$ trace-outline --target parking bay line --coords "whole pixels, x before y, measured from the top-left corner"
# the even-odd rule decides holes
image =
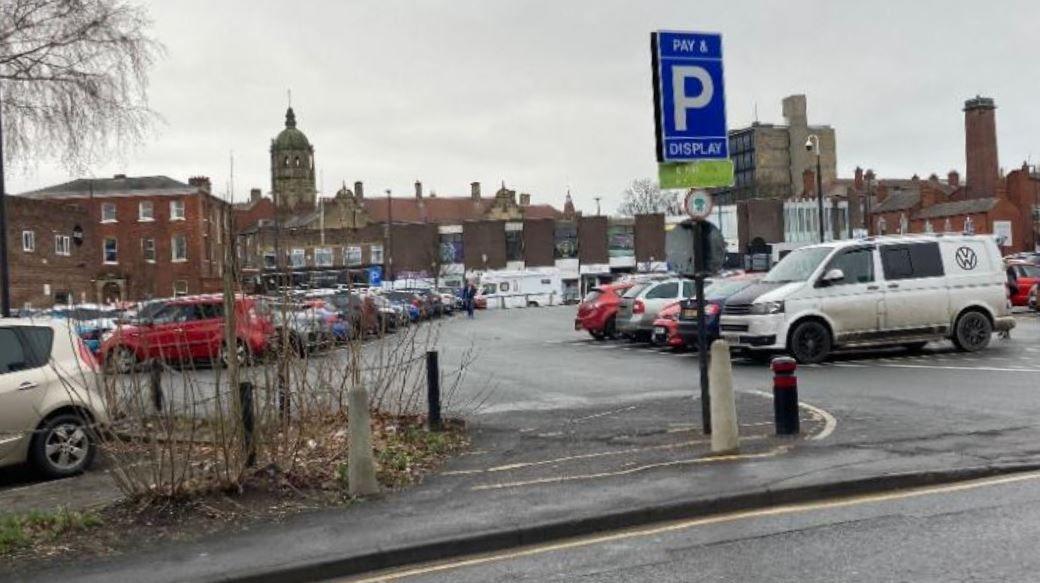
[[[981,371],[988,372],[1011,372],[1034,373],[1040,372],[1040,368],[993,367],[979,366],[958,366],[940,365],[906,364],[880,362],[872,364],[842,363],[833,363],[832,366],[850,368],[865,368],[878,367],[901,368],[945,370]]]

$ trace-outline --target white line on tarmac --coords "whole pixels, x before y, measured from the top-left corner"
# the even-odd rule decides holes
[[[837,422],[834,416],[828,412],[818,407],[800,401],[799,406],[819,416],[824,419],[825,425],[822,431],[805,439],[809,440],[820,440],[824,439],[832,434],[836,428]],[[758,390],[749,391],[749,392],[772,399],[773,395],[769,392]]]

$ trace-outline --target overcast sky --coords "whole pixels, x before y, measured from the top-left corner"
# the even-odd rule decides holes
[[[490,194],[502,179],[514,190],[532,193],[533,201],[561,205],[568,185],[579,209],[595,210],[594,196],[603,196],[603,211],[614,211],[625,186],[634,178],[655,175],[648,32],[659,29],[723,32],[729,128],[743,127],[753,121],[756,103],[761,122],[781,122],[780,99],[787,94],[807,93],[809,121],[836,127],[840,176],[850,176],[856,165],[875,168],[882,177],[907,177],[964,168],[962,104],[977,93],[996,99],[1000,162],[1007,168],[1040,158],[1040,77],[1037,69],[1039,9],[1031,2],[673,1],[488,1],[373,1],[163,0],[149,4],[157,36],[168,52],[152,73],[150,103],[166,120],[153,137],[131,157],[93,168],[93,176],[162,174],[183,180],[192,175],[208,175],[221,194],[229,181],[228,153],[235,152],[235,199],[247,197],[250,186],[270,190],[268,146],[283,124],[289,88],[300,127],[313,143],[324,192],[331,195],[342,181],[364,180],[367,193],[411,194],[416,178],[441,195],[465,195],[470,181],[479,180]],[[8,175],[9,191],[19,192],[72,179],[59,165],[41,162],[33,172]]]

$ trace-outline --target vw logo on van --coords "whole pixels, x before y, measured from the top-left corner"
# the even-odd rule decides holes
[[[955,254],[955,259],[958,266],[964,270],[972,270],[977,266],[978,260],[975,251],[968,247],[964,246],[958,248]]]

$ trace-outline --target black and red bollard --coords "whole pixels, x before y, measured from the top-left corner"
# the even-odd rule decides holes
[[[797,435],[800,431],[796,369],[797,365],[795,359],[788,357],[783,356],[772,359],[771,368],[774,374],[773,390],[775,423],[777,435]]]

